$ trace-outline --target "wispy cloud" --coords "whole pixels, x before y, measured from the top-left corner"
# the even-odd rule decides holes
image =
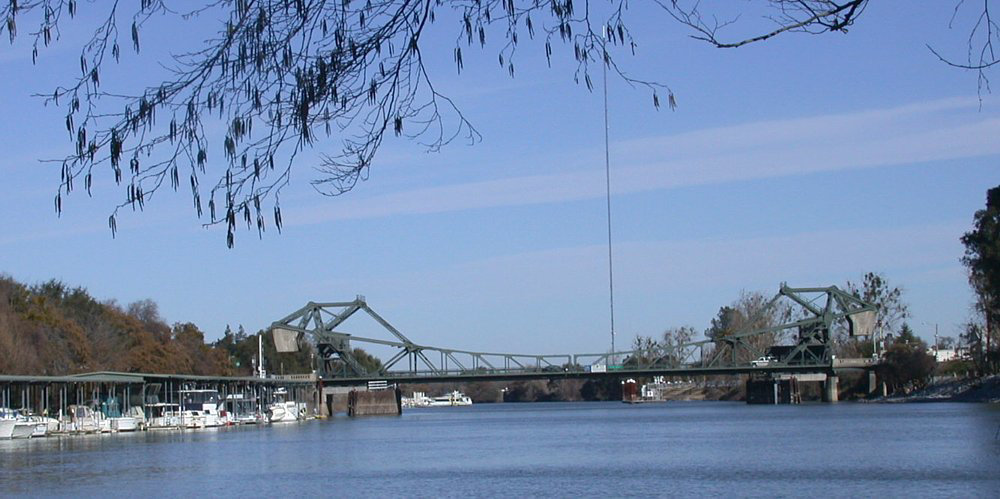
[[[977,111],[978,101],[972,98],[953,98],[884,109],[795,119],[767,121],[695,131],[676,135],[625,141],[614,144],[615,170],[612,187],[616,195],[689,186],[808,174],[828,171],[878,167],[1000,154],[1000,118]],[[328,204],[287,217],[297,224],[319,223],[323,221],[437,213],[506,206],[567,202],[604,196],[604,170],[595,168],[572,172],[504,178],[424,188],[369,197],[340,198],[334,206]],[[536,170],[545,171],[545,166],[540,164]]]

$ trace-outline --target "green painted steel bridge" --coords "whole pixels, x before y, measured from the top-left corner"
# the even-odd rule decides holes
[[[361,296],[350,302],[310,303],[272,324],[271,329],[278,352],[296,351],[302,342],[311,342],[318,354],[317,373],[326,385],[354,385],[370,381],[413,383],[464,381],[652,376],[697,376],[754,373],[834,373],[838,369],[869,368],[875,364],[875,359],[837,359],[834,354],[833,337],[838,328],[855,337],[868,337],[874,332],[877,307],[834,286],[819,288],[792,288],[782,284],[779,291],[762,309],[762,313],[784,304],[792,312],[788,320],[780,324],[738,331],[722,337],[620,352],[544,355],[468,351],[420,344],[411,340],[371,308]],[[344,322],[359,312],[367,314],[387,333],[385,339],[355,336],[338,330]],[[355,348],[376,347],[393,351],[392,356],[376,367],[357,355]]]

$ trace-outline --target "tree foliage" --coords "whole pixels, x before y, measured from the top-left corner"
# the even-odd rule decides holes
[[[602,65],[630,84],[650,90],[654,106],[676,107],[675,96],[665,84],[633,77],[619,65],[625,55],[634,55],[638,44],[630,29],[636,18],[660,15],[692,30],[693,37],[721,47],[738,47],[789,32],[845,32],[864,12],[868,0],[757,0],[768,27],[754,26],[761,31],[729,41],[722,38],[736,19],[724,20],[702,2],[679,0],[636,3],[620,0],[204,0],[174,6],[163,0],[87,3],[81,7],[76,0],[9,0],[0,7],[0,35],[29,38],[34,62],[43,61],[43,49],[58,40],[64,26],[74,18],[98,19],[92,35],[81,44],[78,74],[41,96],[65,110],[65,128],[74,148],[62,158],[55,210],[61,212],[63,198],[82,185],[89,194],[96,175],[112,177],[122,195],[107,222],[114,234],[120,209],[142,210],[162,187],[190,186],[194,212],[207,224],[225,224],[228,244],[232,246],[238,224],[262,234],[269,225],[281,229],[280,191],[291,182],[292,168],[302,152],[323,144],[312,185],[323,194],[338,195],[351,189],[367,175],[384,138],[394,135],[417,139],[432,152],[460,137],[475,143],[481,136],[455,103],[436,89],[423,52],[434,49],[427,33],[436,20],[456,36],[451,55],[459,74],[475,45],[485,49],[488,40],[499,40],[495,54],[503,71],[513,77],[522,45],[544,52],[550,66],[557,47],[572,53],[576,64],[573,80],[592,88],[591,70]],[[194,49],[157,61],[169,74],[150,76],[143,88],[121,88],[109,66],[143,53],[143,32],[156,26],[177,32],[214,22],[214,32]],[[339,147],[327,151],[324,136],[339,138]],[[993,34],[991,22],[985,24],[989,41]]]
[[[146,372],[170,374],[221,375],[248,375],[252,373],[253,360],[257,355],[257,335],[247,335],[242,328],[235,334],[230,331],[215,343],[206,343],[204,332],[194,324],[185,322],[168,325],[152,300],[142,300],[123,307],[112,301],[98,302],[82,287],[73,288],[54,280],[34,286],[27,286],[0,274],[0,374],[62,375],[98,371]],[[278,354],[268,336],[263,343],[269,369],[276,370],[283,364],[287,373],[311,373],[309,348],[294,354]]]
[[[976,310],[985,320],[983,335],[987,356],[991,347],[991,340],[995,337],[997,320],[1000,315],[1000,186],[988,189],[986,207],[976,212],[974,218],[974,228],[962,236],[961,240],[965,248],[965,254],[961,261],[967,267],[969,282],[976,296]]]
[[[311,344],[300,339],[298,352],[279,353],[274,345],[271,331],[260,331],[251,335],[246,333],[243,326],[239,326],[237,332],[233,333],[227,324],[227,328],[222,338],[212,344],[213,348],[225,352],[231,369],[235,372],[244,375],[252,375],[258,367],[258,345],[262,347],[264,370],[270,374],[295,373],[309,373],[314,370],[313,359],[314,350]]]
[[[973,365],[981,375],[994,374],[1000,372],[1000,351],[988,351],[986,347],[986,328],[983,324],[973,319],[968,322],[964,325],[964,329],[959,339],[962,345],[967,348]]]
[[[923,388],[936,367],[936,363],[933,356],[928,354],[926,343],[915,336],[908,324],[902,323],[899,334],[888,348],[883,356],[883,361],[877,368],[877,373],[880,379],[884,380],[894,391],[904,391]]]
[[[721,340],[734,334],[769,328],[787,322],[792,318],[794,311],[787,302],[770,298],[760,292],[744,292],[731,305],[720,307],[716,317],[711,320],[710,326],[705,332],[705,337],[714,341],[717,350],[730,348],[729,344]],[[788,339],[777,331],[751,337],[747,339],[757,350],[763,351]],[[745,357],[748,353],[741,352],[737,362],[748,362],[755,359]]]

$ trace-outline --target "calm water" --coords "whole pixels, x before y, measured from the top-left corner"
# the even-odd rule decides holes
[[[675,496],[679,495],[830,496],[899,496],[1000,497],[1000,407],[976,404],[866,404],[759,406],[720,402],[680,402],[634,406],[617,403],[567,403],[480,405],[464,408],[412,409],[401,417],[350,420],[346,418],[280,426],[193,432],[151,432],[123,435],[0,441],[0,495],[253,496],[283,494],[302,496]]]

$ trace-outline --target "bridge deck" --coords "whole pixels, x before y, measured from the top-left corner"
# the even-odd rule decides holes
[[[744,366],[701,368],[676,368],[672,369],[658,368],[641,369],[613,368],[603,372],[591,372],[584,370],[553,369],[515,371],[472,371],[440,373],[426,372],[391,372],[385,375],[331,377],[322,379],[322,384],[330,386],[344,386],[361,384],[370,381],[384,380],[399,383],[432,383],[455,382],[496,381],[516,381],[542,379],[588,379],[662,376],[677,377],[753,374],[831,374],[840,369],[870,368],[875,365],[868,359],[836,359],[834,366]]]

